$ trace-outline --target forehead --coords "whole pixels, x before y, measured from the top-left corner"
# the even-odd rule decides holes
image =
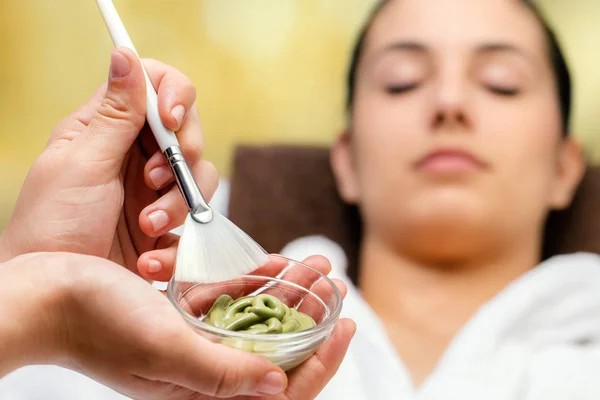
[[[442,51],[463,52],[489,43],[508,45],[516,48],[534,57],[544,58],[546,54],[546,43],[541,25],[531,11],[518,0],[391,0],[379,13],[373,22],[366,40],[366,52],[378,51],[397,41],[411,41],[420,43],[434,51]]]

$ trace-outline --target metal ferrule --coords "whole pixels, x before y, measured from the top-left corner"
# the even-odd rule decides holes
[[[212,210],[205,200],[179,147],[177,146],[171,146],[164,151],[164,155],[172,171],[180,191],[186,202],[192,217],[198,222],[203,223],[207,223],[211,221],[213,216]]]

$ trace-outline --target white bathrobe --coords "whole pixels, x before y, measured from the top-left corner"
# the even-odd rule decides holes
[[[385,400],[389,399],[420,400],[600,400],[600,256],[586,253],[579,253],[555,257],[543,263],[511,284],[479,310],[455,337],[442,357],[434,371],[419,388],[415,388],[407,370],[388,338],[380,321],[350,282],[344,279],[349,289],[344,305],[343,315],[357,321],[357,331],[346,357],[335,377],[320,395],[317,400]],[[345,279],[345,258],[338,246],[322,237],[302,238],[283,250],[292,258],[301,259],[316,252],[328,256],[334,265],[333,276]]]
[[[432,374],[417,390],[413,385],[406,368],[390,343],[377,317],[347,280],[349,291],[345,301],[343,316],[353,318],[357,324],[357,332],[339,372],[319,396],[318,400],[455,400],[600,400],[600,256],[581,253],[556,257],[542,264],[516,281],[480,309],[455,337]],[[19,370],[0,381],[0,400],[113,400],[125,398],[77,373],[50,366],[33,366]],[[334,265],[333,277],[344,277],[345,259],[338,246],[322,238],[306,238],[287,247],[282,253],[292,258],[300,259],[315,253],[327,255]]]

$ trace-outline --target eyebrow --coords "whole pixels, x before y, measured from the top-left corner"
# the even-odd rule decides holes
[[[425,45],[417,42],[411,41],[397,41],[388,45],[377,53],[383,54],[392,51],[404,50],[421,53],[425,53],[428,51]]]
[[[527,52],[512,44],[503,42],[490,42],[477,46],[474,53],[478,54],[501,53],[503,52],[516,54],[531,62],[533,61],[531,57]],[[424,54],[429,53],[428,47],[421,43],[414,41],[396,41],[386,46],[377,52],[376,59],[387,53],[397,51],[405,51]]]
[[[482,54],[480,53],[484,53],[507,52],[517,54],[526,58],[526,59],[530,59],[529,54],[516,46],[508,43],[489,43],[477,47],[476,52]]]

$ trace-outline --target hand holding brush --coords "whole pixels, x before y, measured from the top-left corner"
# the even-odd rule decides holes
[[[268,254],[251,238],[224,216],[213,210],[208,204],[201,192],[189,168],[174,132],[165,127],[161,120],[156,91],[144,68],[147,105],[146,109],[147,119],[158,144],[165,157],[190,213],[186,219],[178,250],[174,280],[181,281],[207,283],[225,281],[250,272],[268,263]],[[135,48],[112,0],[97,0],[98,6],[115,46],[128,48],[135,52]]]
[[[64,251],[103,257],[118,263],[151,279],[173,270],[176,260],[179,237],[168,232],[184,223],[189,215],[189,206],[181,194],[169,165],[146,119],[147,99],[146,87],[149,79],[156,97],[154,114],[160,117],[162,128],[177,132],[177,142],[185,161],[187,177],[193,176],[204,204],[211,199],[218,182],[218,175],[213,165],[202,159],[203,143],[198,111],[195,104],[196,90],[190,80],[179,71],[156,60],[145,59],[143,65],[131,49],[121,48],[112,53],[109,78],[85,104],[61,121],[52,133],[45,150],[32,167],[24,183],[13,214],[0,239],[0,262],[21,254],[38,251]],[[43,198],[54,201],[38,201]]]
[[[85,103],[60,121],[50,136],[47,146],[32,166],[24,182],[12,216],[0,239],[0,262],[21,254],[42,251],[61,251],[91,255],[109,259],[151,280],[174,268],[179,237],[169,232],[184,223],[188,210],[162,153],[146,120],[146,103],[145,80],[141,62],[131,50],[121,48],[111,52],[109,77]],[[202,159],[203,140],[198,111],[195,104],[196,90],[190,79],[173,67],[152,59],[143,59],[145,68],[158,93],[158,109],[164,125],[177,132],[180,147],[197,182],[207,200],[211,198],[218,184],[218,173],[211,163]]]

